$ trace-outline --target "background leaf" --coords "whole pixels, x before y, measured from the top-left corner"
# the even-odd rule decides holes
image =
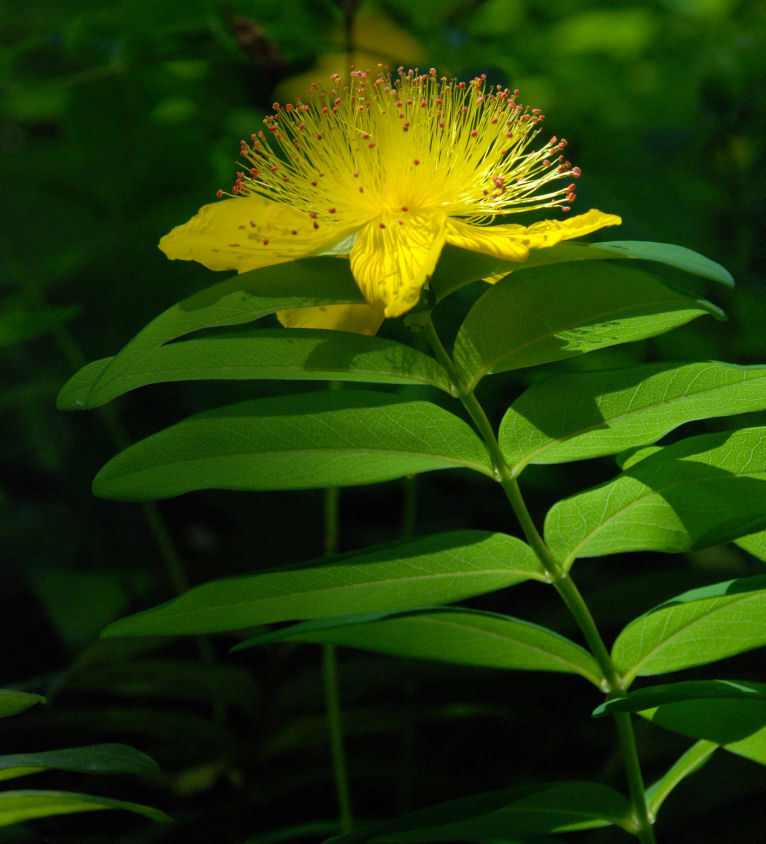
[[[48,816],[111,809],[120,809],[137,813],[155,821],[170,821],[170,817],[158,810],[144,805],[97,796],[56,791],[25,790],[0,792],[0,827]]]
[[[766,427],[692,437],[660,449],[634,464],[615,479],[599,486],[558,502],[550,510],[545,521],[545,537],[552,549],[568,568],[578,556],[595,556],[639,550],[677,552],[719,544],[750,533],[766,525]]]
[[[606,347],[635,341],[666,332],[704,314],[718,313],[714,306],[669,288],[652,275],[617,265],[575,264],[562,267],[542,267],[508,276],[485,292],[468,313],[458,333],[454,348],[454,361],[468,389],[472,389],[484,375],[556,361]]]
[[[686,592],[654,608],[626,626],[616,639],[612,652],[617,668],[629,683],[634,677],[664,673],[711,662],[766,645],[766,575],[753,577],[719,583]]]
[[[612,789],[597,783],[574,781],[566,781],[479,794],[468,798],[440,804],[402,816],[396,820],[370,829],[331,839],[334,844],[353,844],[364,841],[411,842],[471,841],[519,836],[537,836],[559,831],[596,828],[613,824],[629,827],[630,808],[624,797]]]
[[[679,364],[661,363],[626,369],[555,375],[531,386],[514,403],[503,418],[499,433],[500,446],[517,474],[527,463],[555,463],[594,457],[618,452],[634,446],[652,443],[678,426],[690,421],[766,409],[766,366],[743,367],[717,362]]]
[[[466,423],[432,403],[406,400],[392,395],[357,390],[303,394],[255,400],[199,414],[130,446],[102,468],[92,484],[96,495],[122,499],[163,498],[205,488],[252,490],[299,489],[374,483],[434,469],[464,467],[492,476],[489,459],[481,441]]]
[[[531,549],[520,540],[506,535],[476,531],[457,531],[355,551],[333,558],[332,562],[216,581],[197,587],[163,605],[115,622],[104,630],[104,636],[137,635],[160,635],[224,631],[277,622],[363,612],[411,608],[435,601],[453,601],[512,585],[529,578],[544,580],[545,574]]]
[[[18,771],[28,772],[49,769],[72,771],[87,773],[158,773],[159,768],[154,760],[138,750],[123,744],[101,744],[85,747],[79,747],[33,753],[28,753],[0,756],[0,780],[20,775]]]
[[[683,754],[671,767],[666,773],[646,789],[647,807],[652,816],[656,817],[662,805],[671,792],[688,776],[701,768],[709,759],[718,747],[716,743],[702,740],[697,742]]]
[[[151,349],[138,361],[114,364],[111,357],[90,363],[73,376],[61,390],[57,402],[60,409],[87,409],[99,406],[128,391],[150,384],[173,381],[213,379],[253,379],[336,380],[374,383],[430,385],[450,393],[448,375],[434,359],[404,344],[385,339],[337,331],[283,329],[266,329],[176,342]],[[110,372],[106,386],[93,389],[108,367]]]
[[[47,702],[43,696],[31,693],[6,689],[0,689],[0,718],[6,717],[17,714],[37,704]]]

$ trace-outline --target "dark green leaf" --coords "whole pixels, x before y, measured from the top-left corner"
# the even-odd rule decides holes
[[[135,812],[156,821],[167,821],[171,820],[166,814],[156,809],[143,805],[97,796],[55,791],[24,790],[20,791],[8,791],[0,793],[0,826],[5,826],[37,818],[48,816],[109,809],[120,809]]]
[[[743,367],[717,362],[687,364],[661,363],[627,369],[558,375],[532,385],[509,409],[502,422],[499,434],[500,445],[517,474],[529,463],[555,463],[612,454],[634,446],[652,443],[684,422],[766,409],[766,366]]]
[[[766,574],[711,585],[684,593],[656,607],[633,621],[618,635],[611,654],[618,669],[629,684],[636,677],[664,673],[711,662],[766,645]]]
[[[327,623],[296,625],[260,639],[273,641],[292,640],[343,645],[392,655],[503,669],[551,671],[580,674],[600,688],[602,675],[593,657],[582,648],[559,634],[535,624],[507,616],[458,608],[439,607],[423,609],[387,617],[377,617],[369,621],[356,616]]]
[[[335,844],[356,844],[363,841],[412,842],[479,841],[489,839],[507,840],[509,836],[538,836],[560,831],[596,828],[615,824],[625,829],[632,829],[629,804],[621,794],[601,784],[581,781],[560,782],[485,793],[437,805],[404,815],[393,821],[366,830],[330,839]]]
[[[46,702],[46,699],[40,695],[14,690],[0,689],[0,718],[17,714],[37,704]]]
[[[545,539],[567,568],[579,556],[595,556],[640,550],[679,552],[726,542],[760,529],[766,525],[766,427],[692,437],[657,450],[628,468],[614,480],[558,502],[550,509],[545,522]]]
[[[104,636],[180,634],[223,631],[276,622],[376,611],[407,609],[436,601],[454,601],[502,588],[530,578],[545,581],[545,575],[531,549],[520,540],[510,536],[479,531],[458,531],[389,544],[341,555],[324,565],[317,561],[308,567],[286,569],[249,576],[216,581],[195,588],[163,605],[118,621],[106,628]]]
[[[485,374],[557,361],[597,349],[647,338],[668,331],[704,314],[719,313],[714,306],[669,288],[652,275],[620,266],[590,263],[555,267],[541,267],[508,276],[486,291],[469,312],[457,335],[453,358],[463,378],[466,389],[472,389]]]
[[[0,310],[0,349],[35,338],[46,333],[77,315],[80,311],[80,306],[31,308],[22,301],[6,303]]]
[[[721,680],[706,680],[702,681],[690,681],[652,686],[635,691],[621,697],[614,698],[603,703],[591,713],[596,717],[617,712],[637,712],[661,705],[691,700],[725,698],[730,699],[760,699],[766,702],[766,684],[755,683],[747,681]]]
[[[660,808],[667,797],[683,779],[700,769],[708,760],[719,746],[715,743],[702,740],[697,742],[678,759],[665,774],[652,784],[646,791],[647,807],[651,817],[656,818]]]
[[[231,278],[207,288],[171,307],[157,317],[141,331],[117,354],[92,383],[92,389],[99,394],[108,394],[111,389],[111,380],[133,370],[154,350],[165,343],[201,329],[244,324],[283,309],[307,307],[335,303],[360,303],[365,302],[351,274],[348,260],[327,257],[310,259],[268,267]]]
[[[390,394],[352,390],[331,392],[318,392],[249,401],[193,416],[133,445],[112,459],[96,476],[93,489],[97,495],[121,499],[163,498],[205,488],[254,490],[314,488],[372,483],[439,468],[466,467],[492,477],[489,459],[481,441],[466,423],[432,403],[406,400]]]
[[[157,764],[149,757],[132,747],[121,744],[103,744],[84,747],[69,748],[43,752],[0,756],[0,779],[6,779],[35,771],[50,769],[73,771],[85,773],[153,773],[159,770]]]
[[[254,379],[335,380],[376,383],[429,385],[450,392],[448,375],[435,360],[406,345],[386,339],[336,331],[285,329],[267,329],[176,342],[150,349],[140,360],[113,362],[115,358],[106,358],[87,365],[72,377],[62,389],[57,402],[60,409],[87,409],[99,406],[128,391],[150,384],[173,381],[213,379]],[[110,367],[109,379],[101,382],[101,375]]]

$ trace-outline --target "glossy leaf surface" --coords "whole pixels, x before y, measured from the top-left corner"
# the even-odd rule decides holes
[[[41,695],[9,689],[0,689],[0,718],[17,714],[39,703],[43,703],[47,700]]]
[[[314,565],[216,581],[195,588],[160,606],[118,621],[106,628],[104,636],[135,635],[157,635],[217,632],[277,622],[355,613],[407,609],[436,601],[449,602],[496,590],[530,578],[544,580],[545,576],[532,550],[520,540],[510,536],[479,531],[456,531],[339,555],[329,564],[317,561]]]
[[[448,375],[434,359],[404,344],[381,338],[336,331],[288,329],[257,330],[176,342],[149,349],[139,360],[127,361],[107,358],[90,363],[73,376],[61,390],[57,403],[60,409],[86,409],[99,406],[126,392],[145,385],[171,381],[202,380],[282,379],[293,380],[335,380],[374,383],[429,385],[450,392]],[[109,368],[109,378],[101,378]]]
[[[354,390],[309,393],[250,401],[199,414],[134,444],[111,460],[95,477],[93,491],[99,496],[123,499],[163,498],[205,488],[249,490],[302,489],[372,483],[435,469],[464,467],[492,476],[489,459],[480,439],[464,421],[430,402],[404,400],[394,395]]]
[[[470,310],[457,335],[454,350],[454,360],[467,389],[472,389],[486,373],[516,369],[556,361],[594,350],[647,338],[670,330],[704,314],[719,312],[713,306],[667,287],[650,274],[616,265],[574,263],[561,267],[541,267],[508,276],[486,291]]]
[[[656,817],[662,805],[671,792],[687,777],[701,768],[709,759],[719,746],[715,743],[702,740],[697,742],[690,748],[656,781],[646,789],[647,807],[652,817]]]
[[[594,659],[581,647],[549,629],[516,618],[490,613],[447,607],[427,609],[355,623],[355,618],[342,619],[341,623],[322,625],[299,625],[280,631],[261,640],[292,640],[342,645],[404,657],[428,659],[501,669],[538,670],[579,674],[599,686],[601,673]]]
[[[22,790],[0,792],[0,826],[5,826],[37,818],[49,816],[110,809],[121,809],[137,813],[156,821],[170,821],[169,817],[161,811],[144,805],[97,796],[57,791]]]
[[[511,406],[500,424],[499,441],[508,461],[518,473],[527,463],[557,463],[616,453],[635,446],[652,443],[678,426],[690,421],[766,409],[766,366],[744,367],[716,362],[677,365],[663,363],[625,369],[557,375],[533,385]]]
[[[578,556],[598,556],[629,551],[646,550],[677,552],[719,544],[753,532],[766,525],[766,427],[692,437],[657,450],[630,466],[614,480],[558,502],[550,510],[545,521],[546,541],[568,568]]]
[[[411,842],[479,841],[489,839],[508,840],[508,836],[538,836],[560,831],[596,828],[613,824],[625,827],[630,825],[630,808],[624,797],[616,791],[597,783],[577,781],[553,783],[485,793],[433,806],[404,815],[393,821],[365,830],[331,839],[334,844],[353,844],[364,841]]]
[[[612,653],[616,666],[629,682],[637,676],[653,675],[704,664],[766,645],[766,576],[761,575],[711,585],[684,593],[654,608],[629,624],[617,637]]]

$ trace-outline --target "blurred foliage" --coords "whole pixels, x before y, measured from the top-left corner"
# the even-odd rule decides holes
[[[118,447],[197,410],[294,386],[256,383],[179,384],[137,391],[98,414],[66,415],[55,412],[55,392],[87,360],[112,354],[159,311],[214,279],[198,265],[168,263],[156,248],[158,238],[233,181],[238,138],[256,130],[273,100],[296,96],[312,80],[352,63],[432,66],[465,79],[483,71],[547,112],[549,132],[568,136],[572,161],[583,168],[577,205],[621,214],[625,224],[615,238],[677,242],[723,263],[739,282],[735,292],[680,278],[728,310],[728,324],[702,320],[651,342],[587,356],[576,367],[709,358],[764,363],[766,300],[763,293],[766,93],[766,6],[757,0],[560,0],[363,0],[359,3],[300,0],[72,0],[7,1],[0,30],[0,336],[0,514],[4,683],[45,694],[49,703],[13,719],[2,736],[7,753],[106,741],[128,741],[158,759],[162,772],[146,779],[103,783],[104,793],[157,805],[176,818],[164,829],[130,817],[54,818],[0,832],[3,841],[143,842],[316,840],[333,830],[334,804],[317,651],[289,644],[229,657],[228,641],[98,642],[98,632],[110,619],[161,600],[185,584],[307,559],[322,553],[322,494],[199,493],[149,508],[93,500],[89,480]],[[340,666],[354,805],[359,816],[374,817],[469,793],[549,777],[605,777],[621,785],[609,730],[587,716],[598,700],[574,678],[535,677],[536,696],[528,696],[529,678],[343,653]],[[689,585],[748,573],[748,557],[732,547],[671,559],[640,555],[583,565],[581,582],[608,634],[638,612]],[[763,828],[763,771],[741,759],[719,757],[668,800],[658,832],[669,840],[755,842]],[[417,489],[418,532],[458,526],[510,530],[500,493],[459,475],[425,476]],[[341,493],[344,549],[397,537],[408,490],[393,483]],[[556,497],[612,475],[611,463],[597,461],[583,469],[531,468],[525,476],[539,514]],[[569,632],[565,614],[531,586],[482,603]],[[688,743],[649,725],[640,725],[639,740],[649,779],[663,771]],[[499,414],[534,370],[482,384],[485,404]],[[447,300],[437,315],[446,327],[456,325],[471,289]],[[752,654],[720,665],[721,674],[753,671]],[[621,841],[616,831],[572,835],[571,841]],[[394,322],[383,330],[407,340],[406,328]]]

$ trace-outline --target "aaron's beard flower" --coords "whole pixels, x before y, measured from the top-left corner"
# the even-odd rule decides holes
[[[307,101],[279,106],[264,120],[266,128],[240,144],[244,167],[227,199],[202,207],[197,215],[162,238],[159,245],[170,259],[196,260],[212,270],[235,269],[242,272],[327,252],[349,255],[354,277],[368,305],[337,305],[281,311],[278,318],[287,326],[330,328],[375,334],[385,317],[396,317],[415,306],[445,243],[521,263],[533,248],[541,248],[621,222],[619,217],[594,210],[562,221],[548,220],[527,227],[514,224],[486,225],[499,216],[557,206],[568,212],[580,171],[565,158],[566,140],[554,138],[533,149],[545,115],[516,102],[519,92],[487,85],[484,76],[468,83],[401,69],[393,82],[390,74],[352,71],[350,84],[343,87],[339,74],[332,77],[333,88],[322,90],[315,84]]]

